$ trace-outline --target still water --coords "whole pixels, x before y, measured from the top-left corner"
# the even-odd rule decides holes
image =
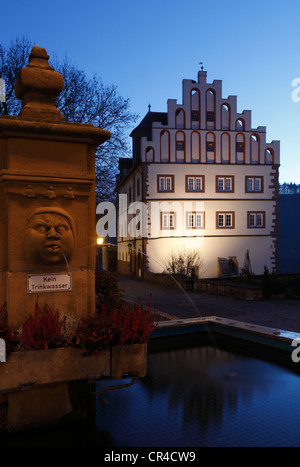
[[[188,447],[283,446],[300,446],[300,403],[299,399],[300,387],[300,376],[289,370],[267,362],[242,356],[225,350],[221,350],[208,346],[153,353],[148,356],[147,376],[128,388],[105,393],[104,398],[108,401],[107,405],[98,404],[96,409],[97,427],[106,434],[112,446],[150,447],[165,447],[176,446]],[[98,390],[104,387],[104,383],[98,383]]]
[[[0,435],[0,447],[26,446],[91,447],[237,447],[281,447],[300,447],[300,376],[287,368],[232,351],[217,349],[208,344],[195,347],[161,351],[149,352],[147,364],[147,374],[145,378],[137,380],[133,386],[122,389],[106,391],[101,400],[107,400],[107,404],[102,404],[97,400],[92,423],[82,423],[51,427],[15,434]],[[118,381],[101,381],[96,384],[97,392],[112,384],[129,383],[129,379]]]

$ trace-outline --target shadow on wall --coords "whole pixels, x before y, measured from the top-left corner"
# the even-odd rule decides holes
[[[279,198],[279,273],[283,274],[288,273],[300,273],[300,194],[293,195],[280,195]]]

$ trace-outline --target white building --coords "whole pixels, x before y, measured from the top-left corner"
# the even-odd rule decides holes
[[[120,159],[120,172],[117,189],[120,201],[118,239],[118,271],[142,276],[146,271],[156,273],[166,270],[166,260],[178,250],[192,251],[196,250],[201,254],[202,264],[199,273],[201,277],[212,278],[224,274],[224,265],[231,264],[231,273],[238,274],[244,266],[245,254],[249,252],[252,270],[256,274],[262,274],[265,266],[271,271],[277,269],[278,217],[278,201],[279,141],[266,142],[266,128],[262,126],[252,129],[251,124],[251,111],[237,112],[237,96],[222,97],[222,81],[216,80],[212,83],[207,83],[207,74],[204,70],[198,72],[198,81],[183,80],[182,104],[172,99],[168,100],[167,113],[149,112],[131,134],[133,141],[133,159]],[[145,228],[142,233],[138,208],[146,210]],[[135,234],[131,228],[135,226],[140,230]],[[126,218],[126,204],[131,207]],[[143,202],[139,206],[133,202]]]

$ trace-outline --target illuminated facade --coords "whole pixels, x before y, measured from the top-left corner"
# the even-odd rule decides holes
[[[254,130],[251,126],[251,111],[237,112],[237,96],[222,97],[222,81],[218,80],[208,83],[206,71],[198,71],[198,81],[183,80],[182,104],[172,99],[168,100],[166,113],[149,112],[131,134],[133,141],[133,159],[120,159],[120,173],[118,183],[118,192],[131,208],[124,225],[124,206],[119,212],[118,245],[118,270],[141,277],[145,271],[159,273],[165,270],[166,261],[176,250],[199,251],[202,260],[201,277],[215,277],[228,274],[239,274],[244,266],[245,254],[249,252],[252,271],[256,274],[262,274],[265,266],[271,271],[277,269],[278,241],[278,201],[279,141],[266,142],[266,127],[260,126]],[[144,213],[144,231],[141,231],[141,220],[134,208],[138,201],[147,207]],[[135,223],[138,229],[137,235],[130,234],[126,226]]]

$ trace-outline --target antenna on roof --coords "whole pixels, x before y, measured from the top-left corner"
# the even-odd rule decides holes
[[[149,103],[148,108],[150,113],[151,108],[151,104]]]

